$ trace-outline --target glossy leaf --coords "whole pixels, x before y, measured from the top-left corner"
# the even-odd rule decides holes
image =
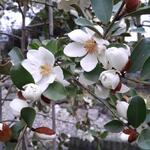
[[[26,107],[22,109],[21,112],[21,119],[23,119],[27,125],[28,127],[32,127],[32,125],[35,119],[36,113],[36,112],[33,108],[29,107]]]
[[[56,39],[52,39],[46,44],[46,48],[54,54],[58,51],[58,43]]]
[[[10,73],[10,69],[12,65],[13,64],[9,61],[3,64],[0,64],[0,74],[9,75]]]
[[[17,88],[22,89],[23,86],[29,83],[34,83],[34,80],[30,73],[21,66],[21,64],[19,64],[17,65],[12,67],[10,71],[11,78],[13,82]]]
[[[107,24],[109,21],[112,14],[112,0],[91,0],[93,11],[94,9],[95,14],[97,17],[98,18],[99,18],[102,23]]]
[[[141,74],[141,76],[143,80],[150,79],[150,56],[145,62],[142,69]]]
[[[94,81],[98,81],[99,77],[101,72],[105,70],[99,65],[97,65],[95,69],[90,72],[84,72],[84,76],[89,80]]]
[[[33,39],[29,45],[30,48],[33,49],[37,49],[41,46],[41,42],[37,39]]]
[[[118,120],[113,120],[104,125],[105,129],[110,132],[117,133],[121,132],[122,131],[124,126],[122,122]]]
[[[131,56],[130,61],[131,59],[131,66],[129,72],[133,72],[140,71],[142,68],[146,60],[149,58],[150,54],[150,38],[146,38],[148,39],[143,39],[137,43],[137,44],[134,48],[132,53]]]
[[[148,14],[150,14],[150,6],[146,6],[141,8],[140,8],[137,10],[126,15],[127,16],[138,16]]]
[[[9,53],[9,55],[13,63],[13,65],[18,65],[24,58],[23,54],[21,50],[22,49],[20,49],[16,47],[14,47]]]
[[[138,138],[137,143],[140,148],[144,150],[149,150],[150,148],[150,130],[148,129],[144,129],[141,133]]]
[[[83,27],[87,27],[96,33],[100,36],[103,36],[101,34],[94,26],[90,21],[85,18],[77,18],[75,21],[76,24]]]
[[[131,101],[128,108],[127,113],[128,122],[134,127],[136,128],[138,127],[145,121],[146,117],[146,105],[144,99],[139,96],[134,96],[131,100]]]
[[[43,93],[44,96],[50,100],[57,101],[62,100],[66,98],[67,94],[66,95],[67,92],[64,86],[61,84],[57,82],[53,82],[55,83],[50,84],[46,91]]]

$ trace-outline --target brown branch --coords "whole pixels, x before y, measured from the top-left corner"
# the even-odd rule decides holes
[[[16,35],[7,33],[1,32],[0,33],[0,34],[9,36],[10,37],[11,37],[21,40],[21,37],[20,37]]]

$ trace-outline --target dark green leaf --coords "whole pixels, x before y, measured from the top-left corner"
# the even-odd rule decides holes
[[[150,150],[150,130],[148,129],[144,129],[139,136],[137,142],[138,146],[142,149],[146,150]]]
[[[140,71],[142,68],[146,60],[149,58],[150,54],[150,38],[146,38],[148,39],[143,39],[137,43],[137,44],[134,48],[132,53],[131,56],[130,61],[131,59],[131,66],[129,72],[133,72]]]
[[[77,18],[75,21],[76,24],[83,27],[87,27],[96,33],[100,36],[103,36],[101,34],[94,26],[90,21],[85,18]]]
[[[29,43],[30,48],[34,49],[38,49],[42,44],[41,43],[38,39],[33,39],[30,44]]]
[[[117,133],[121,132],[122,131],[124,126],[122,122],[118,120],[113,120],[104,125],[105,129],[110,132]]]
[[[95,14],[101,21],[102,22],[106,24],[107,23],[108,23],[112,14],[112,0],[91,0],[93,11],[94,9]]]
[[[78,12],[79,16],[85,17],[84,16],[84,14],[79,6],[75,4],[70,5],[74,8],[76,8],[74,9]]]
[[[17,64],[19,65],[13,66],[12,67],[10,72],[11,78],[13,82],[17,88],[22,89],[23,86],[29,83],[34,83],[34,80],[30,73],[21,66],[21,64]]]
[[[32,127],[32,125],[35,119],[36,113],[36,111],[32,108],[30,107],[26,107],[22,109],[21,112],[21,117],[26,123],[28,127]]]
[[[150,56],[145,62],[142,69],[141,76],[143,80],[150,79]]]
[[[95,81],[95,82],[98,81],[100,73],[105,70],[101,67],[103,66],[97,65],[95,69],[90,72],[84,72],[84,75],[88,80]]]
[[[9,61],[3,64],[0,64],[0,74],[9,75],[10,73],[10,69],[12,65],[13,64]]]
[[[55,83],[50,84],[46,91],[43,93],[44,96],[50,100],[57,101],[65,99],[67,95],[67,92],[64,86],[61,84],[57,82],[53,82]]]
[[[134,96],[131,100],[131,101],[128,108],[127,113],[128,122],[134,127],[136,128],[138,127],[145,121],[146,117],[146,105],[144,99],[139,96]]]
[[[9,53],[9,55],[14,65],[18,65],[24,58],[23,54],[21,50],[22,49],[20,49],[16,47],[14,47]]]
[[[146,6],[146,7],[139,8],[139,9],[126,15],[127,16],[138,16],[148,14],[150,14],[150,6]]]

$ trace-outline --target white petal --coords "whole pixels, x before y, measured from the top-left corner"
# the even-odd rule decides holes
[[[47,49],[43,47],[39,47],[40,58],[36,58],[40,60],[41,59],[43,63],[41,64],[50,64],[52,67],[54,65],[55,59],[54,55],[48,50]]]
[[[109,42],[106,40],[95,37],[92,38],[96,41],[97,44],[102,45],[107,45],[105,46],[109,45]]]
[[[87,52],[85,48],[84,49],[84,45],[79,43],[73,42],[71,43],[69,43],[64,49],[64,54],[70,57],[80,57],[84,56]]]
[[[129,135],[122,132],[120,135],[120,137],[121,141],[126,142],[128,141],[129,137]]]
[[[9,105],[10,105],[10,107],[12,110],[14,115],[16,116],[20,116],[21,109],[25,107],[28,107],[28,103],[25,101],[18,98],[16,98],[12,100]]]
[[[103,87],[104,86],[98,86],[98,84],[95,88],[95,94],[100,98],[105,99],[109,97],[109,90]]]
[[[47,88],[49,85],[49,84],[53,83],[56,77],[56,75],[54,74],[49,75],[51,76],[46,76],[41,79],[37,84],[40,88],[42,93],[43,92],[47,89]]]
[[[69,38],[74,41],[76,42],[83,43],[91,38],[87,33],[80,29],[76,29],[76,30],[71,31],[73,32],[68,33]]]
[[[98,62],[96,55],[97,54],[87,54],[80,62],[80,64],[84,71],[85,70],[87,72],[89,72],[93,70],[96,66]]]
[[[42,75],[40,73],[40,68],[39,70],[40,66],[37,65],[39,64],[36,64],[33,62],[27,59],[22,61],[22,65],[32,76],[36,84],[40,79],[41,81]]]
[[[125,93],[129,91],[131,89],[124,84],[122,84],[120,91],[117,91],[117,93]]]
[[[91,85],[95,83],[96,82],[91,81],[86,78],[85,77],[83,74],[83,72],[79,77],[79,82],[85,86]]]
[[[64,80],[63,70],[58,66],[54,67],[53,70],[54,74],[56,74],[56,79],[55,80],[59,82],[65,86],[68,86],[70,83],[68,81]]]

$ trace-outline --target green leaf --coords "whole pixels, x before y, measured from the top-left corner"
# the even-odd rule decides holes
[[[21,119],[23,119],[27,125],[28,127],[32,127],[32,125],[35,119],[36,113],[36,112],[33,108],[29,107],[26,107],[22,109],[21,112]]]
[[[96,33],[101,37],[102,37],[101,33],[97,30],[91,22],[85,18],[77,18],[75,21],[76,24],[83,27],[87,27]]]
[[[145,80],[150,79],[150,56],[145,62],[142,69],[141,74],[142,79]]]
[[[88,80],[95,81],[95,82],[98,81],[99,77],[101,72],[105,70],[101,67],[103,66],[97,65],[95,69],[90,72],[84,72],[84,75]]]
[[[150,6],[147,6],[140,8],[137,10],[133,12],[127,14],[126,16],[138,16],[148,14],[150,14]]]
[[[10,71],[12,64],[10,61],[7,62],[3,64],[0,64],[0,74],[9,75],[10,73]]]
[[[29,45],[29,47],[33,49],[37,49],[42,45],[41,42],[37,39],[33,39]]]
[[[84,14],[79,6],[75,4],[71,4],[71,7],[76,8],[74,9],[78,12],[79,16],[85,17],[84,16]]]
[[[9,53],[9,55],[14,65],[18,65],[24,58],[23,54],[21,50],[22,49],[20,49],[16,47],[14,47]]]
[[[112,7],[113,3],[112,5],[112,0],[91,0],[93,11],[94,9],[95,14],[101,21],[102,22],[105,24],[107,24],[109,21],[112,14]]]
[[[57,101],[65,99],[67,95],[67,92],[64,86],[61,84],[57,82],[55,82],[49,85],[49,86],[43,94],[44,96],[50,100]]]
[[[118,133],[122,131],[124,127],[123,123],[121,121],[117,120],[113,120],[104,125],[105,129],[110,132],[114,133]]]
[[[12,66],[11,70],[10,71],[11,78],[13,82],[17,88],[22,89],[23,86],[29,83],[34,83],[34,80],[30,73],[21,66],[21,64],[17,64],[19,65]]]
[[[142,68],[146,60],[149,58],[150,54],[150,38],[146,38],[148,39],[143,39],[137,43],[137,44],[134,48],[132,53],[131,56],[130,61],[131,59],[131,66],[129,72],[133,72],[140,71]]]
[[[139,136],[137,142],[138,146],[142,149],[146,150],[150,150],[150,130],[148,129],[144,129]]]
[[[54,54],[57,53],[58,49],[58,43],[56,39],[52,39],[46,44],[46,48]]]
[[[22,129],[25,127],[26,123],[22,120],[18,122],[17,122],[11,127],[12,133],[12,138],[13,140],[17,140]]]
[[[145,121],[146,117],[146,105],[144,99],[139,96],[134,96],[131,100],[131,101],[128,108],[127,113],[128,122],[134,127],[136,128],[138,127]]]

